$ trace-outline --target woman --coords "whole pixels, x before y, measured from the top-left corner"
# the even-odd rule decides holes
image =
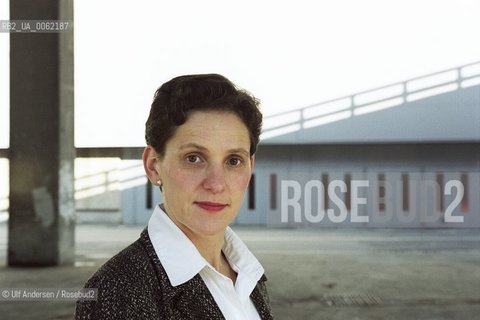
[[[155,94],[146,126],[146,147],[143,154],[144,167],[149,180],[163,192],[165,202],[155,209],[146,228],[138,240],[115,256],[99,269],[86,284],[86,288],[98,288],[98,301],[77,301],[76,319],[272,319],[263,267],[243,243],[228,226],[238,213],[254,167],[254,157],[261,129],[262,116],[258,109],[258,101],[248,93],[238,89],[222,75],[208,74],[177,77],[162,85]]]

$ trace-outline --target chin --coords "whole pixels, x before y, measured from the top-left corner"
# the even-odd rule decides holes
[[[209,226],[205,226],[201,227],[198,229],[199,233],[200,233],[206,236],[211,236],[216,235],[220,233],[224,233],[225,229],[226,229],[227,225],[222,224],[222,225]]]
[[[206,236],[211,236],[216,235],[220,233],[224,233],[225,230],[231,221],[225,221],[221,220],[223,221],[210,221],[210,223],[203,221],[203,223],[198,224],[196,230],[197,232]]]

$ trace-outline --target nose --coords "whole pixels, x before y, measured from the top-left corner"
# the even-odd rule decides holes
[[[225,189],[226,185],[226,179],[224,171],[222,167],[223,166],[214,165],[210,165],[212,166],[209,166],[206,172],[206,176],[203,183],[203,187],[213,193],[219,193],[223,191]]]

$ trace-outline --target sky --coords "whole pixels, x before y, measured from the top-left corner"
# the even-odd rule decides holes
[[[262,100],[262,112],[266,117],[288,110],[296,109],[324,101],[473,62],[480,61],[480,41],[476,40],[480,26],[480,0],[399,0],[251,1],[216,1],[90,0],[76,0],[75,5],[75,142],[77,147],[100,146],[144,146],[144,125],[154,92],[161,84],[178,75],[197,73],[221,73]],[[0,32],[0,148],[8,145],[8,35]],[[0,0],[0,19],[5,19],[7,0]]]

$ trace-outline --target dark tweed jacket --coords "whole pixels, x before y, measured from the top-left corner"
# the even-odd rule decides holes
[[[171,285],[165,271],[158,258],[148,235],[147,229],[144,229],[139,239],[105,263],[86,283],[85,288],[98,288],[98,301],[77,301],[75,319],[165,319],[224,319],[218,306],[199,274],[183,284],[176,287]],[[262,319],[273,319],[271,312],[269,299],[265,284],[266,277],[262,276],[257,285],[250,296]]]

